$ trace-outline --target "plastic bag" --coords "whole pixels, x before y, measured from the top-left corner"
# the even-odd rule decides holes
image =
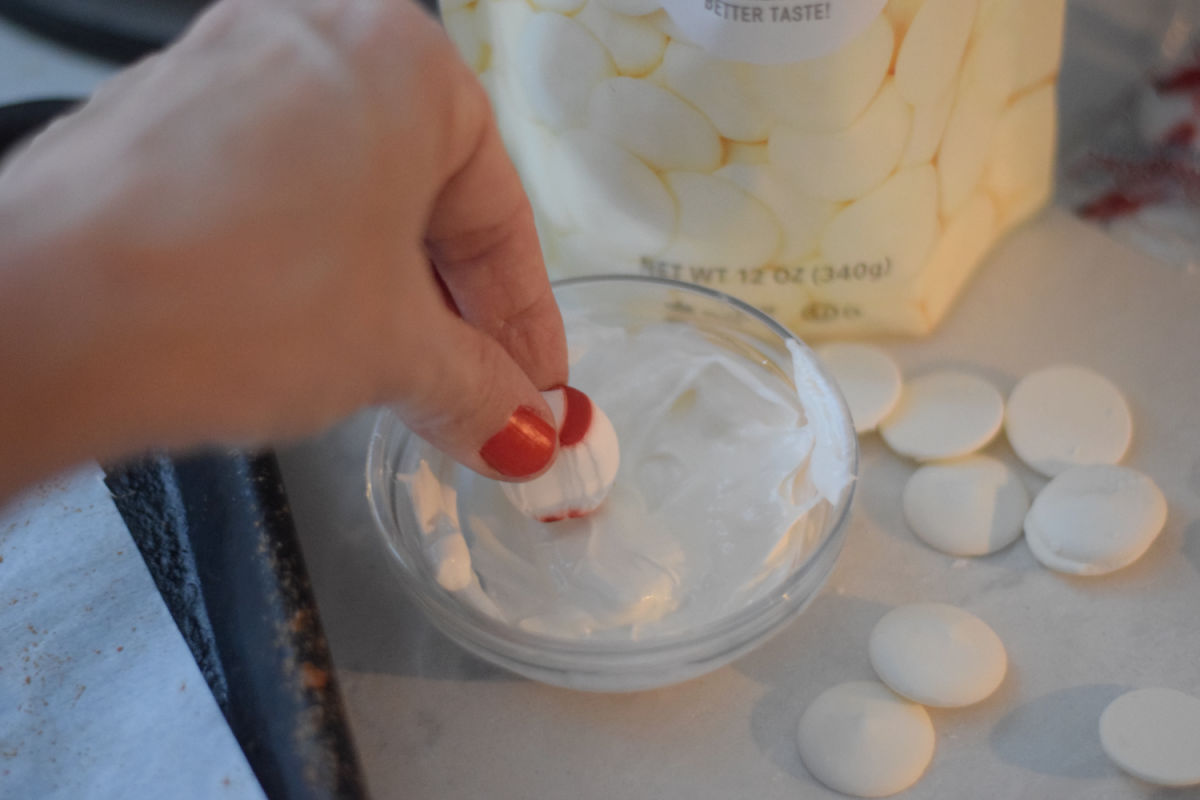
[[[1041,207],[1051,192],[1056,124],[1055,88],[1062,47],[1064,0],[833,0],[811,3],[781,0],[511,0],[442,0],[445,27],[490,93],[504,139],[531,198],[548,267],[554,276],[617,272],[659,275],[709,286],[746,299],[807,337],[875,332],[925,333],[937,323],[985,253],[1003,233]]]

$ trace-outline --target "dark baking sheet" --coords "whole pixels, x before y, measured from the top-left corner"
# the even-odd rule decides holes
[[[325,635],[322,628],[274,454],[220,451],[173,458],[161,455],[106,468],[106,482],[162,595],[267,796],[273,800],[364,798],[366,793],[346,720]],[[53,99],[0,107],[0,155],[75,103],[70,99]]]

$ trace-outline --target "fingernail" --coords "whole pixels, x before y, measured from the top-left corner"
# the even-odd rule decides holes
[[[480,450],[480,456],[488,465],[506,477],[517,478],[533,475],[545,467],[553,457],[555,449],[556,432],[553,426],[544,420],[530,407],[522,406],[516,410],[502,429],[488,440]]]
[[[592,404],[589,397],[579,390],[569,386],[562,386],[565,400],[565,412],[559,436],[559,443],[563,446],[573,446],[582,440],[591,426],[592,414]]]

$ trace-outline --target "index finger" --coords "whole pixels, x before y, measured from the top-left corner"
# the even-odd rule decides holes
[[[480,88],[482,107],[480,135],[462,167],[447,182],[436,199],[426,231],[426,247],[441,278],[464,320],[500,343],[540,390],[567,383],[567,351],[562,319],[549,282],[534,225],[531,207],[501,140],[492,115]]]

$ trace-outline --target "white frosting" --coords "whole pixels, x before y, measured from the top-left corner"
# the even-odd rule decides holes
[[[839,792],[862,797],[882,797],[902,791],[917,781],[930,763],[935,749],[935,733],[929,715],[923,707],[894,694],[885,685],[872,681],[854,681],[837,685],[823,692],[806,709],[798,724],[798,747],[801,758],[810,773],[827,786]]]
[[[892,609],[876,625],[869,638],[869,655],[872,666],[883,682],[894,691],[914,701],[937,707],[959,707],[977,703],[992,694],[1003,680],[1007,669],[1007,655],[1002,641],[986,623],[968,611],[943,603],[915,603]]]
[[[1100,741],[1107,756],[1126,772],[1151,783],[1174,787],[1182,787],[1200,784],[1200,698],[1167,688],[1145,688],[1126,693],[1112,702],[1101,715],[1099,723]]]
[[[566,317],[572,359],[571,382],[607,411],[621,443],[621,464],[610,496],[591,515],[544,524],[524,516],[506,500],[500,484],[461,468],[423,443],[409,449],[399,463],[422,537],[431,541],[461,534],[467,545],[471,575],[463,588],[460,551],[453,547],[454,569],[433,562],[434,573],[449,578],[441,584],[477,609],[530,632],[561,638],[643,639],[688,630],[725,616],[770,593],[814,550],[831,513],[853,480],[854,438],[839,399],[807,350],[792,344],[792,381],[718,345],[688,325],[659,322],[632,333]],[[435,559],[439,550],[426,545],[425,554]]]

